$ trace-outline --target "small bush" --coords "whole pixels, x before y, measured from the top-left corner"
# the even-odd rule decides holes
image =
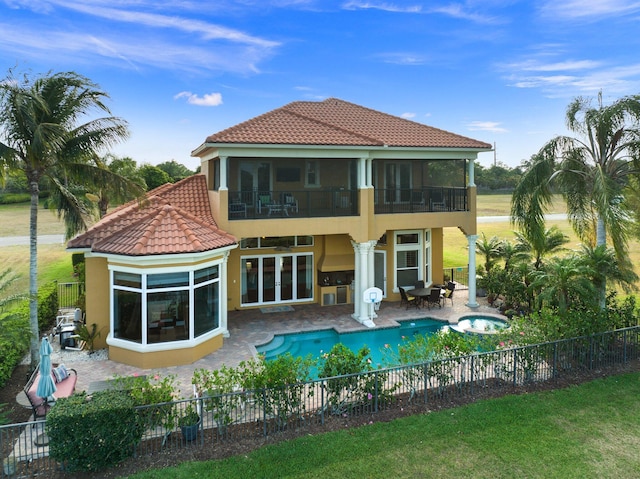
[[[30,201],[30,193],[0,193],[0,204],[8,204],[29,203]]]
[[[134,401],[130,396],[120,391],[102,391],[89,396],[81,394],[59,399],[47,415],[46,426],[49,439],[49,453],[52,458],[62,463],[68,471],[99,471],[117,464],[133,455],[135,446],[141,439],[144,429],[140,426],[134,407]]]

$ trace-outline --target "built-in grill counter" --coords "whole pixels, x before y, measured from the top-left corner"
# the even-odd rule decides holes
[[[330,272],[324,271],[318,271],[318,278],[321,295],[321,302],[322,306],[341,304],[350,304],[353,302],[352,285],[354,274],[354,270],[344,270],[342,271],[334,271]]]

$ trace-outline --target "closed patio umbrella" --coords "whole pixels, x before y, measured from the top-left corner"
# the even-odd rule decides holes
[[[40,349],[40,367],[39,365],[40,376],[36,392],[37,396],[46,399],[56,392],[57,389],[52,376],[51,352],[53,350],[46,336],[42,341]]]

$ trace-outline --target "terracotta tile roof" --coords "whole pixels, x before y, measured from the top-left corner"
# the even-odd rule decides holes
[[[294,102],[209,136],[205,143],[285,144],[318,145],[375,146],[445,148],[492,149],[490,144],[459,135],[443,130],[367,108],[335,98],[330,98],[320,102],[302,101]]]
[[[68,242],[67,248],[89,248],[94,252],[134,256],[204,252],[235,244],[237,239],[218,228],[210,210],[208,193],[204,175],[194,175],[174,184],[165,184],[147,193],[146,199],[140,203],[136,200],[123,205],[106,216],[87,231]]]

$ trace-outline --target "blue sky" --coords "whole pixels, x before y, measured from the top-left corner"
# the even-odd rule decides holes
[[[130,156],[140,164],[176,160],[193,169],[199,163],[189,155],[208,135],[293,101],[338,98],[497,145],[496,159],[512,167],[531,156],[551,137],[565,133],[564,115],[567,104],[577,96],[596,97],[601,89],[606,103],[628,94],[640,94],[640,2],[621,0],[470,0],[466,1],[412,0],[204,0],[0,0],[0,65],[20,72],[75,71],[90,78],[109,94],[112,113],[129,121],[132,137],[112,151],[119,156]],[[488,166],[495,160],[493,152],[480,155],[481,163]]]

